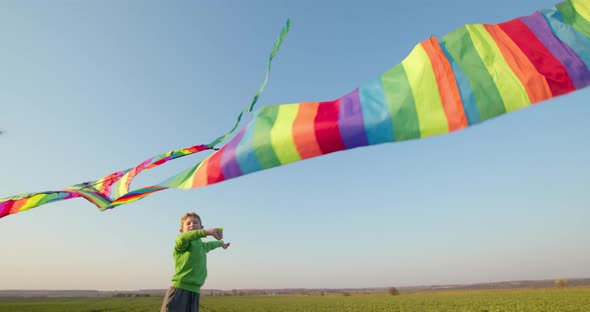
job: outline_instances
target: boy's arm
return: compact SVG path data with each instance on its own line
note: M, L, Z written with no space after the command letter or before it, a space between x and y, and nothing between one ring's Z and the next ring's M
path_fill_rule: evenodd
M217 241L212 241L204 242L204 244L206 252L208 252L215 249L220 247L223 245L223 241L221 240Z
M202 238L206 236L205 231L201 229L201 230L188 231L181 234L177 236L175 243L175 250L179 252L185 251L188 247L190 243L190 241L196 240Z

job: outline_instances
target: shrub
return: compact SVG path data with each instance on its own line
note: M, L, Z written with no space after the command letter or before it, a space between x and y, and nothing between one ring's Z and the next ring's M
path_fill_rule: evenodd
M556 286L560 287L564 287L568 286L569 282L567 279L556 279L558 280L554 280L556 281L554 282Z
M397 288L393 287L390 287L388 291L390 295L395 296L400 295L399 290L398 292Z

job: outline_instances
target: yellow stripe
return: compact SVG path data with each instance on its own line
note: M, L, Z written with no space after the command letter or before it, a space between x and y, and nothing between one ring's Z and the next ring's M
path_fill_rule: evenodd
M208 159L212 157L215 154L210 154L212 155L207 156L203 161L196 165L197 169L188 176L184 178L186 179L176 188L183 189L189 189L197 187L206 185L207 179L206 171L208 163Z
M117 193L112 195L114 198L122 196L124 194L128 193L129 191L128 187L126 187L127 181L129 178L130 172L127 172L126 174L122 176L120 180L118 182Z
M288 105L279 105L276 119L270 132L271 143L274 151L281 164L285 164L301 160L301 159L294 141L292 128L298 112L299 104L292 104Z
M92 187L98 191L101 191L103 188L104 182L106 178L103 177L92 184Z
M587 0L571 0L572 5L577 12L581 16L589 22L590 22L590 2Z
M45 197L49 195L46 194L38 194L29 198L25 204L19 208L19 211L23 211L36 207L39 201Z
M503 100L506 111L510 112L523 107L530 105L530 100L524 86L505 60L502 53L489 33L480 23L475 25L465 25L468 31L472 40L473 44L486 68L494 81L499 92Z
M448 122L443 107L434 72L430 61L426 52L420 43L418 44L402 63L409 83L411 87L419 123L421 137L426 137L439 134L448 133Z
M137 201L146 197L147 196L153 194L151 193L146 193L139 196L125 199L119 199L115 200L112 204L119 205L126 204Z

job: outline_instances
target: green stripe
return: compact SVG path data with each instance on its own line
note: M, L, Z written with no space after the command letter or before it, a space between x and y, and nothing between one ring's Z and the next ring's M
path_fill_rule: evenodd
M195 170L196 171L203 161L201 161L197 163L197 164L190 168L174 176L159 184L161 186L171 187L178 188L182 189L182 188L186 189L191 187L190 186L193 180L189 180L194 174ZM188 180L189 187L182 187L183 184L187 183Z
M430 59L422 44L418 44L413 50L401 63L404 67L406 76L413 93L413 97L417 114L422 138L450 132L448 122L443 106L435 73Z
M574 8L581 17L590 22L590 2L587 0L571 0L571 3Z
M274 124L278 114L278 106L265 106L260 109L256 118L256 122L253 137L253 148L257 158L262 168L265 169L275 167L281 165L281 164L272 147L271 134L271 130Z
M590 37L590 22L583 18L575 9L572 4L569 0L556 5L556 7L562 15L564 19L565 23L572 25L576 29L587 37Z
M509 112L528 106L530 104L530 100L524 86L506 61L503 55L492 36L488 32L482 24L475 24L466 26L476 49L488 71L488 72L497 73L493 78L505 105L505 110Z
M57 197L58 197L59 193L47 194L40 193L32 196L26 201L24 205L23 205L17 210L20 212L28 210L42 205Z
M103 211L105 208L109 206L111 202L100 196L93 193L94 192L89 192L81 190L80 189L79 193L84 194L89 197L94 201L96 205L98 205L99 210Z
M506 112L503 101L491 76L474 46L468 31L466 27L462 27L444 36L441 41L445 44L448 52L453 59L461 68L465 74L473 93L480 115L480 120L483 121L497 116Z
M385 98L392 118L394 134L394 141L406 140L420 138L420 132L417 114L412 91L407 78L404 68L402 64L399 64L381 75Z

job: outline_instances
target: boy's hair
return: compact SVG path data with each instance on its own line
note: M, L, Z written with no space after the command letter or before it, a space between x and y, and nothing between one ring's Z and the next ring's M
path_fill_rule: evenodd
M201 219L199 215L193 212L188 212L190 213L187 213L181 217L180 226L182 230L182 228L184 223L187 218L192 217L197 218L201 224L203 224L202 223Z

